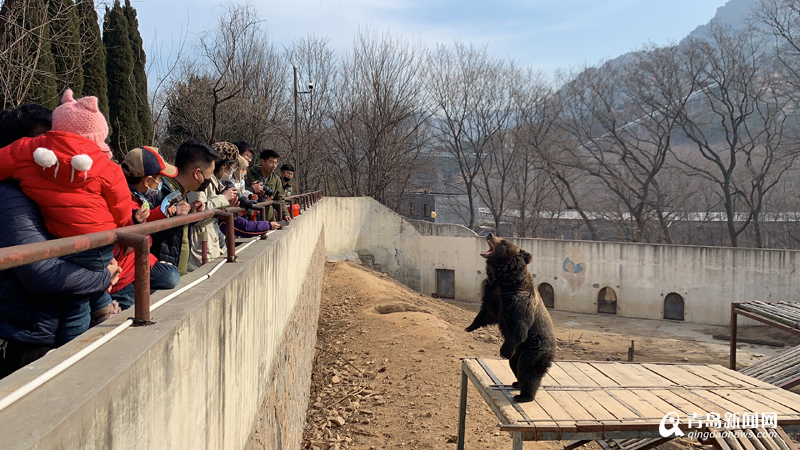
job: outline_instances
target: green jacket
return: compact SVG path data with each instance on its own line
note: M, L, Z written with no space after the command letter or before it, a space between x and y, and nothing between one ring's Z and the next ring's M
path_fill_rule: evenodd
M285 197L282 185L282 181L279 176L273 173L265 177L262 175L260 166L256 166L248 170L246 180L247 187L258 181L262 182L263 186L272 189L275 193L272 199L277 204L267 211L267 221L275 221L275 208L282 207L284 211L284 216L288 215L288 210L286 206Z

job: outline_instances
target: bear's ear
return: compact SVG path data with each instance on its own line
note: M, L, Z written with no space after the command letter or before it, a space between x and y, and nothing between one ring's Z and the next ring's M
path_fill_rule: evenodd
M528 252L524 250L520 250L520 252L523 257L527 266L528 263L529 265L532 260L532 255Z

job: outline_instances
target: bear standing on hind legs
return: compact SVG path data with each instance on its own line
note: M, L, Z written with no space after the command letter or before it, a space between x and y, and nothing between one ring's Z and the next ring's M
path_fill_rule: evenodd
M481 306L478 314L466 331L470 332L486 325L497 324L504 338L500 351L501 356L509 359L510 366L518 381L514 386L520 388L520 394L514 397L514 402L531 402L555 356L556 342L552 321L528 271L527 266L532 260L531 254L509 242L490 234L486 239L490 249L480 254L486 259L486 278L483 283Z

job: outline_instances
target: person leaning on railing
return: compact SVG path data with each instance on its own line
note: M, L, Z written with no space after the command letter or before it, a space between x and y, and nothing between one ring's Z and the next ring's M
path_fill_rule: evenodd
M176 154L175 164L179 173L174 177L164 177L160 192L149 197L152 205L161 205L164 199L177 191L185 199L188 193L196 191L204 191L211 182L214 168L214 161L220 157L213 149L203 142L192 140L182 143ZM168 262L178 267L179 273L183 276L189 271L193 226L187 225L183 227L152 234L153 244L150 251L161 261ZM203 211L205 207L204 201L196 200L191 202L190 213Z
M285 196L280 178L277 174L274 173L278 165L279 154L273 150L263 150L259 156L261 165L251 168L248 172L246 180L248 185L255 194L259 195L259 201L273 200L275 203L272 207L268 209L266 220L271 221L277 220L276 209L282 208L284 217L286 221L291 221L291 217L286 207Z
M177 168L165 162L159 153L157 148L144 146L129 151L122 162L121 166L131 193L131 206L133 222L137 224L167 218L160 205L152 205L148 196L157 194L161 188L164 176L177 176ZM122 311L134 305L135 293L135 253L123 251L115 255L122 271L119 282L111 289L111 297L117 301ZM150 290L173 289L180 282L180 275L176 266L166 262L161 262L151 253L150 258ZM172 216L188 214L190 208L189 203L184 202L167 208L167 213Z

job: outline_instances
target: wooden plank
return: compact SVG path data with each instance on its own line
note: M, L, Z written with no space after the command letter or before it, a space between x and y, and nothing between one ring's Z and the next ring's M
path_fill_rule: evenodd
M727 378L738 380L740 383L756 387L771 388L775 386L763 381L736 371L731 370L720 365L715 364L706 366L707 368L712 370Z
M709 389L707 392L714 394L725 400L735 404L745 411L749 412L758 413L770 412L787 413L791 414L793 412L780 404L781 411L775 411L763 402L759 401L757 396L752 397L748 395L746 390L713 389Z
M701 390L693 390L678 390L674 391L674 394L702 408L701 410L697 411L699 417L705 419L705 415L701 415L701 414L710 412L717 413L723 416L726 411L726 408L696 393ZM730 411L733 413L742 411Z
M740 444L746 450L759 450L752 444L750 440L746 435L747 434L742 433L743 435L742 436L737 438L737 439ZM742 432L745 430L725 430L729 433L734 433L742 431Z
M511 370L507 360L499 359L481 359L481 362L500 380L503 385L510 387L512 383L516 381L516 377Z
M797 447L791 439L783 429L784 428L780 427L780 426L774 429L778 434L784 441L790 449L791 450L798 450Z
M678 384L659 374L647 368L640 364L622 364L627 369L638 372L644 381L645 379L647 387L668 386L676 386Z
M729 412L733 413L738 412L742 413L746 412L750 412L750 410L730 400L726 396L721 396L709 389L693 389L692 392L716 404L720 407L717 411L721 416L724 416L725 412Z
M709 380L718 386L725 387L756 387L752 382L740 381L739 379L733 378L728 375L715 370L707 366L701 365L699 366L684 366L686 370Z
M555 400L547 390L540 389L536 394L533 402L525 403L521 405L525 412L525 406L531 403L537 403L545 412L558 426L562 432L577 432L575 419ZM531 419L534 419L534 415L528 414Z
M641 365L645 368L656 373L669 380L675 384L681 386L708 386L713 384L708 380L691 372L680 366L675 365L657 364L647 363Z
M748 440L749 440L756 450L767 450L766 448L757 437L752 429L743 429L742 431L746 435Z
M781 389L776 389L765 389L756 391L761 395L787 407L790 408L797 413L800 413L800 396L792 392Z
M715 412L713 411L709 411L702 406L692 402L681 396L674 390L665 390L652 390L651 393L676 407L676 412L679 411L683 412L687 417L695 412L703 417L709 412Z
M561 405L564 409L576 422L580 422L584 421L589 422L595 422L596 417L581 404L577 401L566 391L551 391L549 393L556 402Z
M619 390L607 391L610 395L628 407L636 412L643 418L647 419L647 422L655 422L660 423L664 416L671 411L660 409L646 399L640 396L641 389L631 389L629 390Z
M632 387L637 386L644 386L647 384L638 373L624 368L625 364L612 363L602 364L590 363L591 366L608 377L616 382L620 386Z
M573 362L558 361L553 364L558 366L567 373L577 382L577 386L589 387L600 386L593 378L577 368Z
M757 412L775 412L781 415L800 415L795 409L786 406L779 402L775 401L768 397L763 395L760 395L763 390L752 391L748 390L737 390L735 395L740 395L754 400L768 408Z
M554 381L556 385L563 386L580 386L580 384L563 369L560 364L554 363L550 368L547 373Z
M676 412L687 417L694 412L699 412L695 409L689 410L685 410L680 406L685 405L686 402L677 402L678 404L673 403L668 400L663 399L650 390L640 389L642 390L636 390L636 394L660 411L662 412L662 417L670 412Z
M609 387L615 387L620 385L620 384L597 369L598 368L593 367L591 363L585 362L573 362L575 369L592 379L598 386Z
M765 429L761 428L753 430L762 435L759 439L764 445L768 450L782 450L778 444L773 441L770 437L763 437L768 435Z
M648 422L644 417L631 410L622 403L607 393L609 392L598 390L594 390L592 391L586 391L586 394L602 405L607 410L617 418L625 422L643 423Z
M591 391L565 391L562 392L570 397L581 406L598 421L610 421L621 418L616 416L603 405L591 396Z

